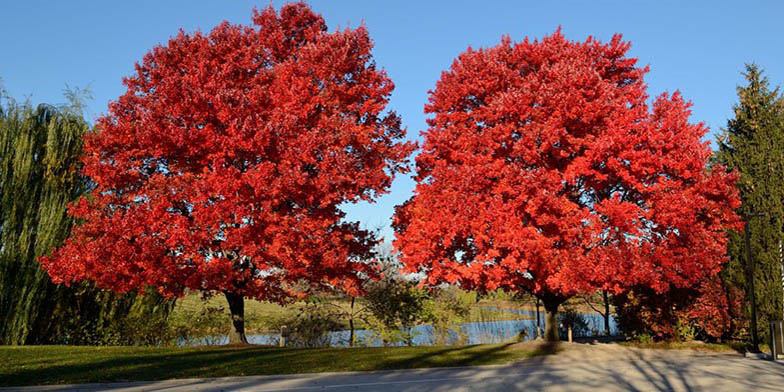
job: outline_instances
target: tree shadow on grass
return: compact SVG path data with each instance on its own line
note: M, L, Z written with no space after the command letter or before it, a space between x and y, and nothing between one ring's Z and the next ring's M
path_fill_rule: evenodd
M702 389L706 384L716 388L726 382L742 390L756 389L765 385L780 385L782 364L742 358L735 354L690 353L686 350L644 350L627 347L618 347L594 358L592 351L580 351L578 346L544 342L537 344L519 344L459 346L454 347L291 349L256 347L205 348L186 350L94 350L79 350L84 362L68 362L67 355L52 355L51 359L61 361L37 367L0 367L0 385L12 385L139 380L250 375L262 375L355 370L379 370L425 368L442 368L438 374L451 380L427 385L417 380L419 374L435 374L414 370L352 376L351 382L392 383L407 391L421 390L422 386L448 392L473 379L474 385L493 390L537 390L556 385L578 385L585 389L644 390L666 391ZM322 385L345 382L345 375L336 374L311 377L296 378L287 385L309 385L315 379ZM247 378L231 381L233 387L266 385L281 378ZM529 360L496 368L463 368L450 371L447 367L483 365L511 361L532 356ZM566 347L577 347L578 351L566 350L565 356L547 357ZM182 381L194 387L202 381ZM91 357L88 353L103 353Z
M385 369L400 369L446 367L475 366L503 363L519 359L548 355L556 353L559 347L559 342L550 342L537 345L532 349L526 348L515 348L516 343L509 343L498 345L480 345L460 346L423 354L401 360L387 361L381 366Z
M252 346L242 347L216 347L178 350L150 351L122 350L113 355L109 349L96 350L93 357L88 351L75 357L60 354L62 358L52 364L29 363L14 367L7 367L0 374L0 386L13 386L70 383L121 382L140 380L147 381L178 378L242 376L255 375L276 375L333 371L364 371L437 367L470 366L498 363L530 356L554 353L555 349L548 346L540 347L533 351L515 350L511 344L486 346L485 345L457 346L442 348L424 347L400 348L362 348L294 349Z
M452 347L441 350L425 353L408 358L388 361L384 361L379 368L382 369L405 369L446 366L467 366L473 364L478 361L490 361L497 360L499 353L502 353L510 344L496 346L490 346L485 349L478 345Z
M268 374L272 371L285 370L285 363L297 356L299 350L260 348L250 346L246 348L233 347L226 349L212 349L164 353L120 353L108 360L106 353L96 358L89 358L79 363L69 363L66 357L59 364L30 368L20 367L0 375L0 386L34 385L60 383L107 382L138 380L157 380L171 378L194 377L213 377L248 374ZM252 368L260 368L264 373L253 373Z

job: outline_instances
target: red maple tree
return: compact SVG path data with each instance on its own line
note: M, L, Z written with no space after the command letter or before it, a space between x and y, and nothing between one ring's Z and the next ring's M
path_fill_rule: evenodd
M395 243L407 272L425 273L425 284L458 283L466 289L526 291L541 299L548 313L546 339L557 340L556 313L560 304L573 295L603 289L615 292L637 284L665 293L670 287L686 287L717 271L725 260L725 229L739 225L734 210L740 203L734 184L737 177L721 168L706 168L712 151L701 139L708 131L704 124L689 124L690 106L678 93L658 96L650 109L643 76L649 69L636 67L637 59L625 57L630 44L616 34L608 44L589 37L584 43L567 40L559 31L540 40L513 43L506 37L497 47L463 52L440 78L424 110L431 115L422 151L416 158L416 194L397 210L394 225L398 235Z
M61 248L39 261L55 282L90 281L119 292L152 287L169 296L182 296L186 289L225 293L234 319L230 342L246 342L243 319L244 297L278 301L300 293L294 287L330 287L356 292L362 279L376 272L367 262L377 241L371 233L360 229L358 224L344 221L340 204L371 199L387 190L395 174L407 171L406 162L415 145L401 140L406 135L397 114L384 111L394 86L383 70L377 69L371 55L372 43L364 27L328 33L325 21L302 2L283 6L279 14L271 7L253 13L253 27L222 23L207 34L181 32L164 46L155 47L136 67L136 74L124 79L127 92L109 105L109 113L97 120L97 131L87 137L82 172L95 182L93 191L70 207L69 213L84 221Z

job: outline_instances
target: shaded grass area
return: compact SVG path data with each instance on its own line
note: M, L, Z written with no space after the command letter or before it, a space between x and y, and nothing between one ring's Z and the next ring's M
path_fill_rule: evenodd
M648 343L632 342L620 342L618 343L624 346L648 349L687 349L699 351L720 352L736 352L741 353L747 351L747 347L745 343L738 342L728 343L706 343L698 341L693 341L689 342L652 342Z
M174 347L98 347L76 346L0 346L0 386L136 381L197 377L216 377L308 373L340 371L362 371L498 364L524 358L553 353L557 350L552 346L494 345L451 346L302 349L290 349L259 346L234 347L230 346Z

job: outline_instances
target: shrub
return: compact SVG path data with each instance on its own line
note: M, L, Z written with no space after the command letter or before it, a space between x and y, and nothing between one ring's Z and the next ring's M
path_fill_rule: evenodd
M415 283L401 279L388 279L371 285L365 298L370 315L364 319L374 334L369 337L370 342L380 338L385 345L412 345L417 333L414 327L419 324L430 324L433 329L433 338L431 343L435 345L447 345L452 337L464 342L467 337L457 325L466 320L470 314L470 308L475 299L474 295L467 295L457 288L449 287L427 291L419 287Z
M330 332L340 330L342 326L340 322L339 315L332 309L325 304L321 303L309 303L295 307L293 312L283 314L283 315L271 320L271 326L275 329L282 332L284 328L288 331L286 345L290 347L315 348L322 347L329 347L331 344L331 339Z
M179 344L193 345L194 344L202 344L213 345L222 343L229 332L230 326L230 318L223 306L206 306L197 311L181 311L172 316L170 322L170 327L173 329Z
M91 312L96 309L77 308L69 310L73 316L66 321L60 323L51 330L57 333L49 337L49 343L72 345L113 346L155 346L176 344L176 334L170 326L169 315L173 306L173 301L165 299L155 294L149 294L145 296L139 296L131 303L125 303L126 307L115 308L110 311L104 310L95 318ZM112 294L104 293L104 298L111 298Z
M461 291L455 288L439 289L434 292L429 300L425 302L425 308L423 314L423 321L428 322L433 326L434 332L434 345L446 345L449 338L456 335L459 341L465 341L467 337L457 325L466 320L470 313L470 308L473 299L469 296L461 295Z
M413 345L414 333L412 329L415 325L429 321L430 312L427 308L430 297L423 289L417 287L415 283L402 279L387 279L371 284L366 295L367 307L371 315L367 321L376 336L383 341L385 345L403 343L409 346Z
M632 340L638 342L638 343L647 344L652 343L654 339L653 338L652 336L646 333L641 333L643 334L639 334L632 336Z
M566 337L568 333L568 329L571 325L573 337L584 336L589 332L589 324L582 313L577 312L574 308L566 308L558 313L560 329L559 327L559 333L562 337Z
M648 289L637 288L615 296L616 320L620 329L626 336L633 337L641 335L648 335L655 340L691 340L697 338L709 341L733 336L742 326L736 320L742 320L741 292L725 290L717 276L694 287L670 290L660 294Z

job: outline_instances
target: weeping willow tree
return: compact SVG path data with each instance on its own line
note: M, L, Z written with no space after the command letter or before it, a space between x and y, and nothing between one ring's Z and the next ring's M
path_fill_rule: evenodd
M90 128L82 116L78 100L72 100L72 105L61 107L42 105L35 107L28 103L20 104L6 97L0 104L0 345L63 343L76 344L139 344L120 335L129 331L119 326L131 317L141 320L165 319L173 304L157 296L115 295L86 284L66 286L52 284L35 259L51 251L67 237L74 222L66 213L67 204L88 192L88 181L79 175L77 167L82 148L82 138ZM106 338L109 333L114 335L112 341Z

